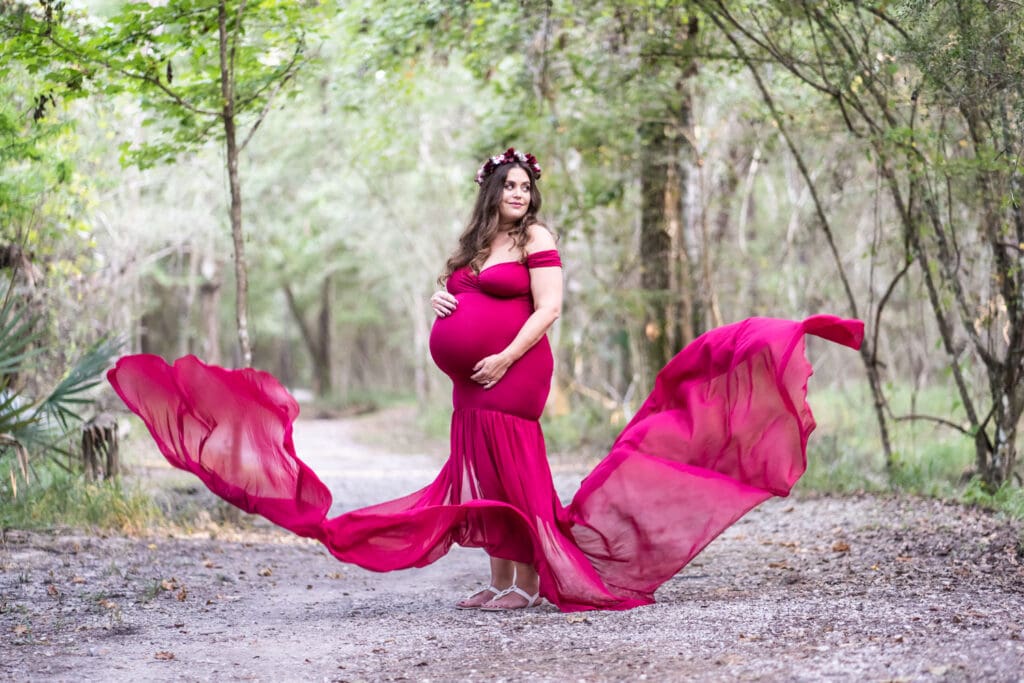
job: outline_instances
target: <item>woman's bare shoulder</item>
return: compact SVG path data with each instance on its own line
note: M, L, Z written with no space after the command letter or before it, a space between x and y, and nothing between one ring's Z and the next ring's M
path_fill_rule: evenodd
M554 233L549 227L541 223L534 223L527 228L528 239L525 248L525 253L530 254L537 252L556 249L556 242Z

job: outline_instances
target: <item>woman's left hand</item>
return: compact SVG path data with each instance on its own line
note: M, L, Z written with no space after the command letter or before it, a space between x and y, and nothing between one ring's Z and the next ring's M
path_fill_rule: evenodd
M504 355L500 353L485 357L474 366L474 373L471 377L472 380L482 385L484 389L490 389L502 378L513 362Z

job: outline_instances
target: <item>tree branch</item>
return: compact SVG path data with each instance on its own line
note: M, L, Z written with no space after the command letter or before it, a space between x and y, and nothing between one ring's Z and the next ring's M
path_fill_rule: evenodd
M905 265L903 267L892 280L881 299L875 312L874 329L873 340L871 352L871 360L872 364L877 363L878 339L881 327L881 318L883 310L888 300L894 291L896 286L908 271L913 263L913 258L907 258Z
M970 430L944 418L936 417L927 415L911 414L910 415L892 416L890 418L897 422L908 421L929 421L949 427L956 430L969 437L974 438L975 435Z
M266 86L260 88L250 97L238 105L243 108L256 99L272 83L276 84L273 91L269 93L263 107L239 148L239 151L243 151L269 112L274 100L284 87L298 72L297 62L303 46L298 45L287 67L279 78L270 80Z
M189 102L182 96L160 81L158 77L143 73L138 73L116 65L110 61L86 54L64 43L53 36L52 32L44 33L37 33L30 31L24 31L36 38L48 41L65 53L85 62L99 65L109 70L131 79L147 83L161 90L177 104L188 111L205 116L220 116L219 112L204 109Z
M897 23L894 19L883 10L873 5L866 5L861 2L856 3L865 9L869 13L877 17L896 31L908 42L912 42L911 37L903 27Z

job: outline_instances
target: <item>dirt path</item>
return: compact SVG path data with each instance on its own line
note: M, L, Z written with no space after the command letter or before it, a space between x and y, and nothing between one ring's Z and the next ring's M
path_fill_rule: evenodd
M141 539L7 531L0 546L0 678L14 680L211 680L416 680L787 680L967 680L1024 681L1024 572L1020 528L988 513L927 500L896 500L868 497L772 500L736 524L658 593L659 604L622 613L561 614L552 607L505 615L455 611L450 604L479 585L485 560L479 551L457 549L430 568L380 575L337 563L319 546L263 526L232 534L214 525L193 535L163 535ZM301 422L296 429L297 449L332 488L340 511L405 493L430 480L439 465L435 456L389 454L354 442L360 420ZM580 468L555 466L560 491L571 493L580 477Z

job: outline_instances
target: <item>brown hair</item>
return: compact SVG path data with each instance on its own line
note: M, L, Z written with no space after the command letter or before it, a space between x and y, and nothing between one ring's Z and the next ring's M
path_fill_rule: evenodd
M530 200L525 214L515 225L511 233L516 248L523 251L529 239L528 228L538 222L537 215L541 206L541 196L536 183L537 178L527 164L516 162L499 166L481 184L470 220L459 239L458 246L447 261L443 274L437 280L442 285L454 271L468 265L477 273L487 258L492 243L499 231L499 209L507 176L512 168L522 168L529 178L531 185Z

